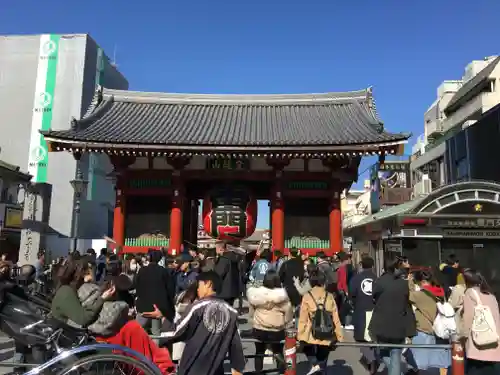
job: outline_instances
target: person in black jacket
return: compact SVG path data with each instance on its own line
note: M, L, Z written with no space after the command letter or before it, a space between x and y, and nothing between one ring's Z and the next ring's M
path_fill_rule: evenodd
M220 290L218 293L218 297L226 301L229 305L233 306L235 299L240 295L241 280L239 258L237 254L226 249L226 245L223 241L216 244L216 251L218 255L214 270L220 276L222 284Z
M206 249L203 256L203 260L201 262L201 271L204 272L209 271L213 271L215 268L216 260L217 256L215 249L211 248L207 249Z
M405 277L407 274L407 270L399 258L389 261L385 268L385 273L376 280L373 286L373 296L375 304L371 321L369 325L369 330L371 338L375 341L380 343L403 344L406 338L412 337L416 335L416 323L414 313L409 301L409 284ZM388 368L388 374L401 374L401 361L402 349L380 349L380 356Z
M446 297L448 299L451 294L452 288L457 285L458 276L460 273L460 266L459 261L453 253L448 258L444 266L441 271L441 275L437 274L435 275L439 275L440 280L439 280L443 287L445 291Z
M281 265L279 272L280 279L287 293L292 304L295 308L300 307L302 297L296 288L294 282L294 278L298 278L301 283L304 279L304 262L301 258L299 252L297 248L291 248L290 251L290 258Z
M186 311L173 330L169 327L164 327L162 344L172 344L178 342L186 342L177 370L177 375L224 375L224 362L227 356L231 366L233 375L241 375L246 365L241 339L238 330L238 315L236 310L215 296L221 293L222 279L213 271L199 273L197 294L199 299L187 307Z
M361 261L361 270L350 280L349 287L349 293L353 306L353 314L354 336L355 341L360 342L366 342L365 332L368 324L369 314L374 310L374 303L372 290L374 281L376 280L376 276L373 270L374 264L374 260L370 257L364 257ZM379 368L377 363L374 349L365 347L360 348L364 360L365 360L371 374L375 374Z
M137 319L142 326L146 329L150 328L152 335L159 335L161 326L161 321L157 319L153 319L142 315L142 313L148 313L155 310L155 306L160 310L164 318L173 323L175 315L175 278L174 271L160 266L158 264L162 257L161 251L151 251L149 254L149 264L140 269L136 277L136 294L137 298L136 303L137 314Z

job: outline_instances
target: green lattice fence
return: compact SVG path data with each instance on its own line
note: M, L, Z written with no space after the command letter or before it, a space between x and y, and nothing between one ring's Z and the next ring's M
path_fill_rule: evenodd
M153 237L145 237L143 238L129 238L125 239L125 246L138 247L144 247L148 246L153 247L168 247L169 245L169 239L160 239Z

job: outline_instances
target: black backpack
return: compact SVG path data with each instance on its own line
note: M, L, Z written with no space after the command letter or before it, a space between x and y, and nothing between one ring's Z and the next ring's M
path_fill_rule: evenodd
M333 321L332 313L326 310L325 306L327 298L329 293L325 289L325 295L323 303L318 303L314 298L311 292L309 293L313 300L316 306L316 311L314 311L311 318L312 322L312 330L311 332L314 339L328 341L336 341L335 325Z

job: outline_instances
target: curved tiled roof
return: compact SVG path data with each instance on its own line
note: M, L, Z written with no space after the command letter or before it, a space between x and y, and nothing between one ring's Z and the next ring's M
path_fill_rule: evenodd
M409 135L386 133L376 113L370 89L359 91L315 94L253 95L223 95L152 93L104 89L99 93L100 103L93 103L92 108L82 120L74 122L71 130L57 131L47 131L43 133L48 141L117 144L156 145L160 148L168 146L231 146L259 148L269 146L281 147L358 145L380 143L396 143L407 139Z

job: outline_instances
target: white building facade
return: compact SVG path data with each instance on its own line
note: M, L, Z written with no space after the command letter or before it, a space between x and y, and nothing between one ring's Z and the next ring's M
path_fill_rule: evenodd
M67 253L74 233L74 192L69 182L75 178L77 163L69 153L49 153L40 130L58 130L69 129L72 118L81 119L92 102L97 85L119 89L128 89L128 83L106 56L103 51L87 34L44 34L44 35L0 36L0 115L2 119L0 130L4 136L0 138L3 160L27 170L33 177L29 195L24 206L24 225L19 262L32 262L40 248L47 248L58 253ZM105 177L112 169L107 156L93 155L82 159L79 163L84 179L89 181L87 193L82 202L77 236L81 238L100 238L110 232L114 202L114 190L111 182Z
M450 182L446 165L446 159L449 153L453 153L453 160L458 160L457 165L453 165L454 173L458 176L456 180L467 180L467 158L460 158L460 152L466 155L467 145L459 150L448 150L446 141L450 139L461 130L473 125L482 115L500 102L500 56L492 56L481 60L475 60L466 66L464 76L459 80L446 80L437 88L437 98L424 114L424 133L418 139L412 150L412 161L410 167L415 188L415 195L429 194L431 190Z

